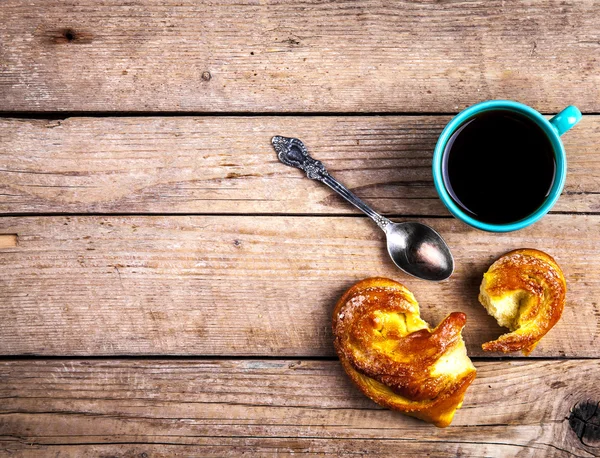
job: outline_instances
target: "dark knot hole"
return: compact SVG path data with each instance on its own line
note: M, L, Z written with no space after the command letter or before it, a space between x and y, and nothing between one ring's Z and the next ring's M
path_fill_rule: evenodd
M75 32L71 29L67 29L64 33L64 37L65 37L67 41L71 42L71 41L75 40L76 36Z

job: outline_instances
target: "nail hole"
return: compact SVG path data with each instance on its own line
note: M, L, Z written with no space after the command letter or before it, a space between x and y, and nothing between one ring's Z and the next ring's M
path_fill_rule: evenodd
M53 30L49 31L49 38L51 43L58 44L65 44L69 43L76 44L87 44L92 42L93 38L92 34L83 30L79 30L77 31L72 28L61 28L63 29Z
M201 76L204 81L210 81L212 77L209 71L204 71Z

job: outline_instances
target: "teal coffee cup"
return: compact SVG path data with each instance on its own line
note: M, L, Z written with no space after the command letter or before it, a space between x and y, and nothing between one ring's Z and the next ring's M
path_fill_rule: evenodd
M531 107L517 102L505 100L494 100L476 104L462 111L447 124L437 142L433 157L433 177L435 188L443 203L454 216L475 228L493 232L507 232L522 229L538 221L553 207L562 192L567 171L565 150L560 137L581 120L582 115L575 106L569 106L549 120Z

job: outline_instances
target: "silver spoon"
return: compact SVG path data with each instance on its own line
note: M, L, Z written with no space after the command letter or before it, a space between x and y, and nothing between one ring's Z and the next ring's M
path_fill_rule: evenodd
M440 281L450 277L454 269L454 261L448 246L440 235L429 226L416 222L394 223L373 210L349 190L330 175L321 162L310 157L304 143L298 139L279 136L272 137L272 143L278 155L279 160L285 164L305 171L308 177L322 182L328 186L371 218L386 234L388 252L395 265L405 272L418 278L434 281Z

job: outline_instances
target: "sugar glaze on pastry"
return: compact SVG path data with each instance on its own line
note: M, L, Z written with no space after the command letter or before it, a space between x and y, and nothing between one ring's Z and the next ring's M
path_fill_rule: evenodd
M556 262L550 255L535 249L521 249L507 253L494 262L484 276L480 288L479 301L501 326L509 328L512 332L502 335L498 339L481 345L484 351L495 351L508 352L521 351L526 355L532 352L542 337L554 326L561 316L564 307L566 294L566 282L562 271Z
M382 406L425 420L439 427L444 427L450 424L456 411L462 404L466 389L475 378L476 371L467 355L461 332L466 322L466 316L462 313L451 313L433 330L420 318L418 304L411 292L398 282L384 278L370 278L357 283L344 293L334 309L333 318L334 345L345 370L350 377L366 395Z

